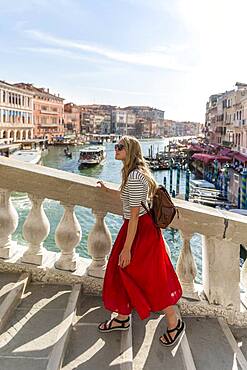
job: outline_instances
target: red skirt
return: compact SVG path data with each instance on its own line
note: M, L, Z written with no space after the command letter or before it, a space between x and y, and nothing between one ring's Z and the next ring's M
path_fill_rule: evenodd
M136 235L131 248L131 263L124 269L118 266L119 255L124 245L126 239L129 220L125 220L120 230L113 247L109 259L104 280L103 293L103 300L105 308L111 311L125 315L129 315L134 308L137 312L142 320L150 316L150 312L155 312L177 303L182 294L182 289L166 250L165 245L161 231L155 227L150 216L146 214L139 218Z

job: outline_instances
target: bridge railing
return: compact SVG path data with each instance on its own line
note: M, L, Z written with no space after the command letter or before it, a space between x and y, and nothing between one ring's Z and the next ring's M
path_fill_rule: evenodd
M11 255L14 244L12 236L18 226L18 215L11 200L11 192L20 192L27 193L32 205L29 213L24 223L22 232L28 246L21 258L22 262L42 266L44 256L45 240L50 232L50 225L43 208L43 203L46 198L59 201L63 208L63 215L55 231L55 242L61 253L55 263L56 268L67 271L76 271L78 260L75 250L81 239L82 235L81 226L76 217L74 210L76 204L91 209L95 219L93 227L89 233L87 242L88 252L92 259L87 271L88 275L97 278L103 278L112 243L111 235L104 219L107 213L122 215L122 208L117 185L110 183L106 184L110 190L106 190L96 187L97 180L95 179L37 165L32 165L6 158L0 158L0 258L8 261ZM197 233L202 234L202 282L203 290L209 304L220 305L225 308L240 311L240 271L242 285L247 288L247 262L240 270L240 244L247 245L247 217L181 200L176 198L175 202L179 212L179 218L175 217L171 227L179 230L183 241L176 268L185 296L196 298L198 294L195 283L197 270L190 242L193 235Z

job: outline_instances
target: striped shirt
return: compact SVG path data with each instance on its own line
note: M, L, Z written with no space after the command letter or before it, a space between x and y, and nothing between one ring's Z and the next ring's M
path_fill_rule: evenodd
M121 193L121 199L123 203L123 215L124 219L130 219L131 213L131 207L136 207L140 206L139 217L147 212L145 210L141 205L141 201L147 206L148 186L148 182L143 174L137 169L134 169L129 175L126 183Z

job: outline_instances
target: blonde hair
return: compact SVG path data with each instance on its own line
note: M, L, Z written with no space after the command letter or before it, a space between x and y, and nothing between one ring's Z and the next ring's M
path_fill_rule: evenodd
M120 188L121 192L122 191L127 181L129 173L135 169L138 169L144 176L148 182L149 188L148 194L148 198L151 199L155 192L158 186L150 171L148 166L143 156L141 146L139 141L135 137L129 136L123 136L120 141L123 142L126 152L126 158L123 162L123 166L121 171L122 173L122 182Z

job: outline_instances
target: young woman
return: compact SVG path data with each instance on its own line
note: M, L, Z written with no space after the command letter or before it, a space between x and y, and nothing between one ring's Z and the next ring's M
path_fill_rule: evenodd
M142 320L150 316L150 312L161 311L166 315L167 323L167 331L160 339L161 343L167 346L173 345L181 336L185 329L185 323L178 319L173 305L175 305L182 295L182 289L167 253L161 232L154 224L151 217L147 214L141 203L147 204L148 199L152 198L157 186L145 162L139 141L133 137L125 136L115 146L115 159L123 161L120 195L123 205L123 212L124 222L117 237L110 255L104 280L103 295L103 301L106 309L118 313L116 317L97 326L101 332L109 332L117 330L126 330L130 327L129 318L132 309L136 310ZM107 189L101 180L99 182L100 186Z

